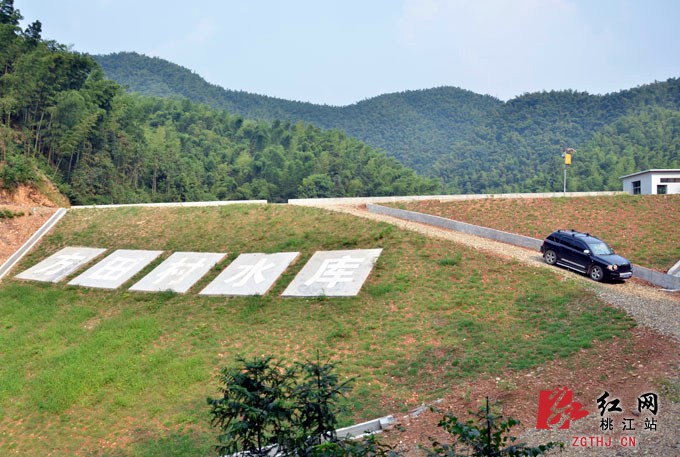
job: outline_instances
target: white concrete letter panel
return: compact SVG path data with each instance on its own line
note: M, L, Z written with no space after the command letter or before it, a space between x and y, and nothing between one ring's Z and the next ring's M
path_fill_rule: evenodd
M129 289L133 291L147 291L151 292L168 291L179 293L185 293L199 280L216 264L223 259L227 253L175 252L168 258L147 275Z
M357 295L383 249L364 249L360 250L317 251L282 294L284 296L303 297L326 296L353 296Z
M68 285L78 285L87 287L109 289L115 289L119 287L159 256L164 251L130 250L120 249L115 251L104 259L69 282Z
M37 264L16 276L16 278L36 281L57 283L78 269L106 251L106 249L91 248L83 247L66 247L43 260Z
M286 297L347 296L357 296L383 249L359 249L357 250L316 251L281 295ZM299 258L300 252L285 252L281 253L253 253L241 254L198 294L200 295L241 296L266 294L289 266ZM175 252L128 290L154 292L167 291L185 293L228 254L224 253ZM134 276L161 255L163 251L118 249L73 279L68 284L95 288L116 289ZM16 276L16 278L47 282L59 282L107 250L105 249L74 247L66 247Z
M242 254L235 260L202 291L199 295L264 295L272 286L289 265L299 256L299 252L287 252L270 254L258 253Z

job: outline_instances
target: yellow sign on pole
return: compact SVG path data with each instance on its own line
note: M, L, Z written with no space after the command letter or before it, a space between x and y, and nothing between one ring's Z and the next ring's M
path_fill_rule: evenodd
M571 165L571 155L570 153L566 153L564 157L565 161L565 165Z

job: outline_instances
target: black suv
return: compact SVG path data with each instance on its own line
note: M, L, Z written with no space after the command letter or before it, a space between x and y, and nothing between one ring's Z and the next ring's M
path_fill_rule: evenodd
M609 280L623 280L632 277L632 266L628 260L618 255L603 241L589 234L571 230L557 230L545 239L540 249L546 262L551 265L560 265L588 275L592 279L596 281Z

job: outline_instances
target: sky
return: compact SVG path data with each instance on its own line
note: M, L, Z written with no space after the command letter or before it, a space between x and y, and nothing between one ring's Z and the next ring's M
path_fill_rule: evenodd
M449 86L454 86L506 100L525 93L570 89L599 95L680 76L680 0L189 0L14 0L14 5L24 17L22 27L38 19L42 24L42 37L72 46L74 51L97 55L126 51L162 58L190 69L211 83L230 89L319 104L344 106L385 93Z

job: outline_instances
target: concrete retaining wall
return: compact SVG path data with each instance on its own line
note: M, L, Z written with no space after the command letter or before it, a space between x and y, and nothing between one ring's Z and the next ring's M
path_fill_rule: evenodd
M414 222L422 223L483 237L539 251L542 240L492 229L452 220L437 216L383 206L370 203L366 205L369 212L386 215ZM680 277L673 276L633 264L634 276L662 288L672 290L680 290Z
M372 204L368 203L367 206L368 211L377 214L382 214L407 220L436 226L465 233L495 240L539 251L542 240L470 224L432 215Z
M669 290L680 290L680 277L670 275L660 272L636 265L633 265L634 272L634 276L645 281Z
M292 205L311 206L317 206L333 204L347 204L390 203L408 201L424 201L428 200L443 201L464 200L494 198L505 199L528 198L547 198L570 197L586 197L603 196L626 195L628 193L617 191L609 191L605 192L571 192L566 194L561 192L545 193L519 193L497 194L481 194L447 195L391 196L375 197L363 197L329 198L291 199L287 202Z

